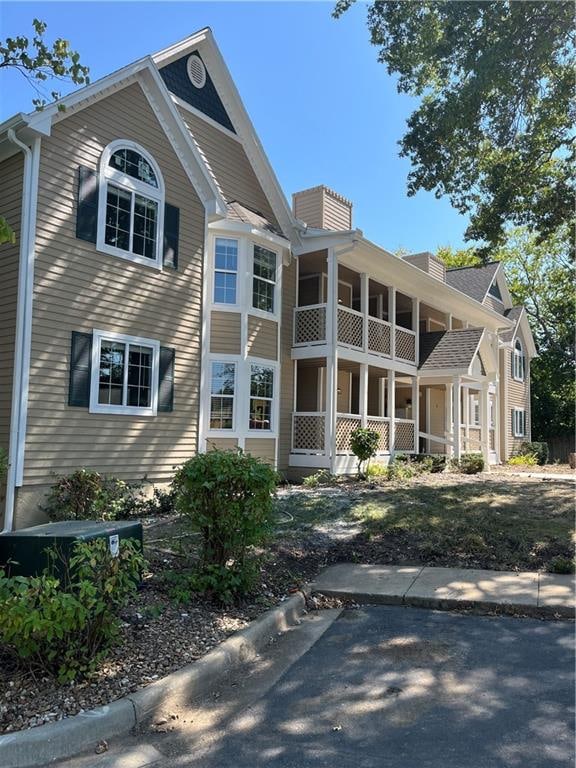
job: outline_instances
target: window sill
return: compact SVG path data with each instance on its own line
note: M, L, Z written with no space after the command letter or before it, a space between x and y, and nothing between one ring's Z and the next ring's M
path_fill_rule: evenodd
M152 260L145 257L130 253L114 247L105 244L97 243L97 249L99 252L114 256L140 265L154 269L161 272L163 268L159 259Z
M109 415L120 415L153 417L157 415L157 411L152 408L140 408L125 406L114 406L92 405L89 409L89 413Z

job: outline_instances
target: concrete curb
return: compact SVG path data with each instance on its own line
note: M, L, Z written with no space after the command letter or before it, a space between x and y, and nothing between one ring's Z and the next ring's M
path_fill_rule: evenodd
M310 590L304 589L252 622L248 627L235 633L199 660L133 693L110 704L55 723L0 736L0 765L4 768L40 768L60 759L71 757L104 739L125 734L149 722L163 708L187 703L207 693L233 668L253 659L265 648L276 635L297 623L306 610L306 595Z

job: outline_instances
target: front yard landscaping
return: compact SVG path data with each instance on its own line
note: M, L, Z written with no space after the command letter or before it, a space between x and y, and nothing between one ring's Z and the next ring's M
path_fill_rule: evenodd
M574 542L573 519L574 486L571 482L535 479L494 471L477 475L446 473L420 475L406 480L349 481L316 488L297 486L281 488L275 501L275 528L269 541L256 549L261 559L256 583L244 599L225 607L194 591L190 568L198 559L201 541L181 516L145 518L145 554L149 564L141 587L122 615L121 638L94 675L71 684L57 685L53 678L25 672L8 654L0 659L0 731L14 731L67 717L117 699L194 660L312 578L325 566L339 561L374 563L449 566L513 570L547 570L565 572L573 565Z

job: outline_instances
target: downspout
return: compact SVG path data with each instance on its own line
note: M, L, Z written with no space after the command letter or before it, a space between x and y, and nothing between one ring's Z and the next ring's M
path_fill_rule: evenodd
M13 527L15 495L16 486L22 486L25 437L26 428L30 358L34 269L34 257L38 175L40 150L40 138L35 138L31 148L18 139L13 129L9 129L7 133L9 141L18 147L24 153L23 187L21 217L18 288L14 362L9 443L9 455L4 522L2 533L10 532Z

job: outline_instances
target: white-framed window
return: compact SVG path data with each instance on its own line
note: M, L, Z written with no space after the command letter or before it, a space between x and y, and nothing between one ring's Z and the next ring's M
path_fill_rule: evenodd
M90 412L115 414L152 416L157 414L160 345L158 341L145 338L94 330L93 334L90 401Z
M253 244L253 268L252 305L254 309L273 314L276 310L277 255L276 253L259 245Z
M238 240L234 239L217 237L215 240L214 255L214 289L213 302L219 304L229 304L236 305L238 301L237 290L238 292Z
M480 426L480 401L478 396L472 394L470 401L470 424L474 426Z
M117 140L108 145L102 154L100 162L100 172L97 246L99 250L131 260L138 263L161 268L162 260L164 209L164 185L162 175L156 162L143 148L131 141Z
M263 365L258 365L252 364L250 371L250 395L249 418L249 430L272 430L273 397L274 393L274 369Z
M236 363L227 361L213 361L211 365L210 394L210 417L209 426L210 430L234 430L234 405L236 390Z
M513 379L520 381L525 381L525 357L522 344L520 339L516 339L513 352Z
M512 419L513 433L514 437L526 437L526 413L524 409L514 408L512 411Z
M495 402L492 396L489 400L489 427L491 428L495 428Z

